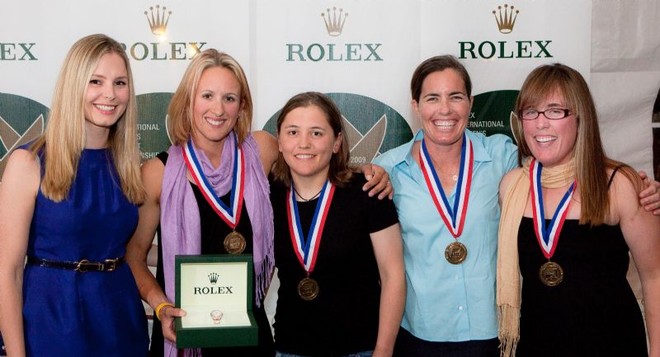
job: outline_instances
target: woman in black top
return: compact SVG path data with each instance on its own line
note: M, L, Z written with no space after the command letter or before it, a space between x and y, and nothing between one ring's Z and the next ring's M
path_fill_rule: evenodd
M349 150L342 126L341 114L333 102L325 95L313 91L293 96L282 109L277 124L278 132L279 158L275 165L271 185L271 200L274 210L275 232L275 257L280 283L274 328L276 349L279 356L345 356L351 354L382 356L391 356L404 305L405 287L400 230L393 201L372 199L361 188L365 181L361 176L353 175L349 167Z

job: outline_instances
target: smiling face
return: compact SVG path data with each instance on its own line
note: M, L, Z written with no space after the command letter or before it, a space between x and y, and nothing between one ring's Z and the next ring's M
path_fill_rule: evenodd
M241 87L236 77L229 69L222 67L212 67L205 70L201 75L193 101L193 116L192 135L197 146L204 147L221 143L233 129L238 119L241 109Z
M438 145L449 146L460 142L466 128L473 100L468 96L463 79L454 69L446 69L441 71L432 72L424 79L419 99L412 101L413 110L419 119L424 130L425 137L430 143Z
M522 120L523 133L525 141L533 156L546 167L551 167L568 162L572 157L577 137L578 125L576 116L573 112L574 108L568 108L563 95L559 90L555 90L533 108L539 111L544 111L552 108L571 109L571 114L563 119L549 120L542 113L536 120Z
M329 124L326 114L318 107L313 105L298 107L290 111L285 117L279 129L278 142L279 150L290 169L291 175L295 182L303 179L319 181L327 179L332 155L338 152L341 146L342 139L341 134L337 135Z
M88 141L93 141L98 140L105 141L112 126L116 124L119 119L125 112L130 96L130 90L128 82L128 75L125 63L121 56L116 53L110 53L105 54L101 57L97 66L93 72L85 91L85 101L84 105L85 125L88 136Z

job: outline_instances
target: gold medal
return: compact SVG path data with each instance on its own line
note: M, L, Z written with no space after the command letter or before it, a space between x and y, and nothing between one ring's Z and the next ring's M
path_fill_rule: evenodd
M560 265L554 262L548 261L542 265L539 271L539 277L543 284L547 286L552 287L556 286L562 282L563 278L563 270Z
M236 231L233 231L227 235L224 240L223 244L226 251L230 254L241 254L245 250L246 246L246 240L244 236Z
M306 301L310 301L314 299L318 296L319 292L319 287L318 282L311 278L307 277L300 281L297 288L298 294L302 299Z
M452 264L459 264L463 262L466 258L467 254L467 249L461 242L455 241L448 245L445 250L445 257L448 262Z

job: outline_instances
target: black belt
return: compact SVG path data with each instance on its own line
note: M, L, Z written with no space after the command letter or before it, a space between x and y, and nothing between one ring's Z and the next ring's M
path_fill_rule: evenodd
M77 262L65 261L55 261L37 258L32 256L27 256L27 264L45 267L67 269L79 272L88 272L92 271L105 272L110 272L116 270L118 266L124 262L124 257L122 257L111 259L106 259L101 262L95 262L84 259Z

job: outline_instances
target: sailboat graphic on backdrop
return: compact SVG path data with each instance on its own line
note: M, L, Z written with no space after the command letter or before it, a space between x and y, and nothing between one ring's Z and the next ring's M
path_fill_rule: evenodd
M0 116L0 147L4 149L5 153L0 156L0 175L5 169L7 159L12 150L33 140L43 132L44 126L44 118L42 114L34 120L34 121L26 131L22 135L12 128L3 117Z

